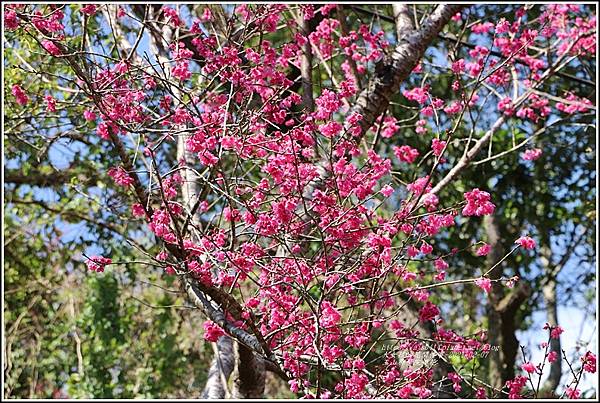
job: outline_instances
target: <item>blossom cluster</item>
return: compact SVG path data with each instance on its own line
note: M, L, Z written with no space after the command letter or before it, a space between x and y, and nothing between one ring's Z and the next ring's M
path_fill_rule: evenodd
M482 338L460 336L444 323L444 313L433 290L456 276L451 258L463 252L444 239L447 229L457 226L459 212L475 221L497 211L491 194L470 185L459 202L433 188L448 171L456 150L471 146L471 136L461 133L464 116L491 108L505 120L541 124L556 110L569 115L591 110L591 101L570 93L553 106L554 99L532 91L520 101L506 90L513 79L525 92L541 79L549 64L535 47L541 39L557 38L556 46L563 52L591 52L591 39L569 48L563 45L592 31L591 22L569 18L570 9L549 5L540 18L551 23L538 31L529 25L522 7L513 20L481 21L465 27L465 35L488 37L439 68L447 70L451 95L444 99L425 74L427 59L411 67L414 77L386 112L372 117L369 108L357 108L367 92L363 77L391 53L385 31L358 21L348 31L331 5L302 5L295 8L285 4L239 5L231 10L243 27L226 40L205 28L217 17L206 7L198 20L190 21L172 7L163 6L157 16L166 32L186 33L167 43L153 43L167 61L161 74L152 73L152 67L133 58L108 59L77 84L96 97L81 107L81 122L95 131L94 141L135 157L106 169L118 189L132 199L126 211L146 224L165 248L154 259L169 275L186 275L214 293L226 292L239 305L229 305L226 319L245 331L259 332L280 359L292 391L314 389L312 360L345 373L319 397L370 398L378 387L389 398L431 398L434 370L417 365L413 353L424 346L419 328L435 328L427 337L440 342L439 353L459 353L470 361L478 351L491 348ZM39 44L53 58L70 61L60 8L48 15L34 13L31 24L45 35ZM375 366L366 359L383 331L395 336L399 350L411 353L405 362L386 352ZM305 45L324 70L335 68L328 79L294 76L303 67ZM490 295L500 280L485 274L467 281ZM510 398L520 397L528 377L520 375L504 385ZM408 324L394 318L407 299L415 304L414 323ZM215 342L227 332L209 320L203 324L205 341ZM101 273L112 259L96 256L85 262L90 270ZM11 8L4 15L6 28L16 30L25 24ZM10 90L17 104L27 106L30 97L17 83ZM465 378L456 371L447 374L455 393L463 392ZM79 8L83 18L100 18L100 6L89 4ZM596 356L590 353L581 359L585 372L596 372ZM523 249L534 249L537 241L525 235L514 242ZM315 26L310 33L304 32L287 11ZM524 152L521 159L532 162L543 154L535 147ZM520 367L526 374L537 374L540 366L528 361ZM488 256L493 246L479 241L476 256ZM55 113L58 100L48 94L44 98L47 110ZM314 95L297 89L296 83L313 85ZM281 28L291 30L287 41L273 34ZM486 397L486 389L478 387L474 392L478 398ZM557 339L563 329L554 326L550 336ZM460 25L463 15L456 12L452 21ZM514 275L505 285L512 287L519 278ZM131 133L139 143L133 152ZM560 358L550 351L548 361ZM117 18L127 18L121 7ZM412 114L405 119L403 107Z

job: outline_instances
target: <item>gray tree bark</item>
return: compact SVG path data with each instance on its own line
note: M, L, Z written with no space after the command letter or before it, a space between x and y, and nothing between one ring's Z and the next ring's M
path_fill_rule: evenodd
M428 47L454 15L462 9L465 5L438 5L418 30L414 30L409 13L409 5L400 5L394 8L398 12L397 25L397 31L400 35L398 42L389 60L384 60L382 67L376 71L375 76L359 95L350 113L358 113L364 117L360 123L363 135L388 106L391 97L399 91L399 86L410 74L422 57Z
M266 371L264 361L258 357L252 350L236 342L235 357L235 367L233 375L234 383L233 394L233 398L246 399L254 399L263 398L266 380Z
M201 395L201 399L223 399L231 397L228 392L227 384L234 367L234 356L232 339L228 336L221 336L218 340L215 350L215 354L209 370L205 387Z

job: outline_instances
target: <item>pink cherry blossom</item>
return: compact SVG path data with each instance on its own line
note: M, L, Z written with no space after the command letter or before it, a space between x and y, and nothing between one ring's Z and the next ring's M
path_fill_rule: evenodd
M49 112L56 112L56 100L50 95L46 95L44 98L45 102L46 100L47 110Z
M337 95L332 91L325 89L321 95L321 96L315 99L315 103L317 107L317 109L314 115L315 119L325 120L330 118L334 112L335 112L341 107L341 103Z
M42 45L48 52L49 53L54 56L58 56L62 54L60 49L53 41L49 40L42 40Z
M132 213L133 215L138 217L145 216L145 211L142 205L138 203L136 203L132 205Z
M487 294L490 292L491 288L491 280L488 278L483 277L478 279L475 282L476 285L483 290Z
M319 131L326 137L332 138L333 137L340 133L343 128L341 124L337 122L333 121L320 126Z
M467 201L466 205L462 211L463 215L468 216L476 216L489 215L493 213L495 209L495 205L490 202L491 197L489 193L484 191L480 191L477 187L471 191L465 193L464 196Z
M4 15L4 24L6 28L10 30L14 30L18 28L19 26L19 20L15 11L11 9L12 10L5 9L3 13Z
M577 113L586 112L592 107L592 103L589 99L581 98L570 92L566 93L566 103L559 102L555 105L558 110L571 115Z
M457 101L455 101L450 105L444 108L444 112L450 115L456 114L461 111L462 107L463 107L461 102Z
M126 187L132 185L134 182L133 178L121 167L116 167L118 168L113 167L108 170L108 175L112 177L117 184Z
M518 151L522 136L511 141L512 126L535 130L553 123L558 114L573 121L596 110L586 88L587 69L577 73L578 85L567 91L552 67L563 59L587 66L595 56L596 22L586 7L567 4L511 7L494 18L470 7L461 13L457 7L435 16L447 6L415 8L424 22L395 42L392 24L377 24L380 18L331 5L239 4L227 9L226 38L219 32L222 18L213 8L167 5L151 10L144 22L137 8L110 10L103 5L85 4L70 9L54 5L10 5L3 10L8 42L19 36L42 45L41 58L59 69L65 80L49 75L42 86L32 85L22 69L15 70L8 104L18 116L34 116L33 121L71 121L98 153L93 159L116 184L108 189L105 214L118 213L135 235L146 228L152 276L167 274L174 280L193 283L214 307L203 327L202 339L215 343L235 326L261 345L254 353L259 359L276 357L292 391L307 398L420 399L435 397L440 379L435 365L421 365L416 353L431 346L444 356L453 353L470 360L492 348L479 322L460 330L444 312L447 293L462 290L457 281L478 295L491 293L494 281L513 288L519 277L473 277L460 261L495 254L511 257L506 245L482 243L481 217L506 208L503 187L480 190L470 183L487 183L500 163L533 161L554 150L532 142ZM528 397L527 382L544 367L527 361L500 391L468 381L473 375L458 366L446 376L459 397ZM98 62L86 65L70 35L81 31L80 23L88 23L89 44L97 54L109 50L120 33L143 23L138 49L118 55L88 55ZM437 38L439 29L470 44L442 54L433 47L454 48ZM421 326L394 314L410 298ZM102 272L112 259L94 255L85 262L90 271ZM590 352L580 358L581 372L596 372L596 356ZM562 359L547 338L541 345L549 363ZM533 250L537 242L525 235L515 241L515 246ZM549 337L557 340L564 329L547 326ZM118 17L110 25L103 20L115 11ZM98 38L108 38L107 49L97 46ZM580 396L573 382L567 394ZM158 55L143 56L149 45ZM440 77L450 88L440 88ZM15 42L13 50L27 48ZM516 220L528 223L526 215Z
M112 260L110 258L106 258L101 256L92 256L87 260L86 264L89 270L100 273L104 271L106 265L112 264Z
M536 368L534 364L530 362L527 362L523 364L522 363L521 367L523 370L529 373L533 373L536 372Z
M448 268L449 267L448 263L441 258L439 258L434 261L434 265L437 270L444 270Z
M407 145L404 145L399 147L394 147L394 153L399 160L410 164L413 163L420 153L415 149Z
M25 105L28 103L29 99L25 92L23 90L19 85L13 85L12 89L12 93L15 98L17 103L21 105Z
M515 241L515 243L521 246L526 249L533 249L537 246L535 240L528 236L522 236Z
M100 137L106 140L110 140L109 127L106 122L100 122L97 127L96 131Z
M423 87L416 87L410 90L405 90L402 92L405 97L410 100L418 102L420 104L425 104L429 98L429 93L427 88Z
M596 355L589 351L587 351L584 356L583 355L580 359L583 364L583 370L586 372L591 373L595 373L596 371Z
M96 13L97 9L97 6L93 4L88 4L86 5L80 9L80 12L88 15L92 15Z
M509 389L508 395L509 399L517 399L521 398L521 391L527 382L527 377L520 375L511 380L507 381L506 385Z
M428 254L432 252L433 251L433 247L429 244L425 242L422 242L420 249L421 253L426 254Z
M464 72L465 70L465 61L464 59L460 59L452 63L451 68L452 71L456 74L460 74Z
M203 323L204 333L203 338L210 342L217 342L220 337L225 335L224 330L212 321L207 321Z
M478 256L485 256L489 253L491 249L491 245L487 244L485 244L483 245L477 249L476 254Z
M341 319L341 315L337 309L328 301L323 301L322 306L320 323L323 327L327 328L329 327L336 326Z
M202 15L199 19L203 22L211 21L213 17L210 8L206 7L205 7L203 11Z
M381 189L381 193L386 197L389 197L394 192L394 188L388 184Z
M419 319L421 322L425 322L434 319L440 312L437 306L432 303L428 300L425 305L420 309L419 314Z
M565 389L565 393L568 398L571 399L579 399L581 393L579 389L569 387Z
M552 328L551 333L551 338L555 339L559 339L561 333L562 334L564 332L563 328L559 326L556 326Z
M442 141L436 138L433 138L431 147L434 155L440 157L447 143L446 141Z
M96 120L96 114L92 111L86 109L83 113L84 119L88 121L92 121Z
M522 155L523 160L531 161L536 160L542 155L542 150L538 148L534 148L536 149L529 149L525 151Z

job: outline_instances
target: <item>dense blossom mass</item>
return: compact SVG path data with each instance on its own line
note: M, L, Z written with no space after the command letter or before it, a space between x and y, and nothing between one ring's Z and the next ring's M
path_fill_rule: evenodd
M152 18L126 6L86 4L66 11L54 4L34 8L12 4L4 8L4 26L11 32L26 32L36 38L36 49L70 69L81 97L80 122L90 130L91 144L107 149L103 168L124 208L106 210L143 223L161 251L145 257L169 276L175 276L209 318L203 325L203 338L211 343L232 336L253 369L259 359L275 367L294 393L311 398L430 398L445 392L464 397L530 397L538 391L530 387L545 365L532 359L515 366L518 372L496 389L447 358L445 366L424 362L417 354L429 349L444 357L454 354L471 363L492 347L483 326L464 334L445 322L445 303L435 290L460 286L487 301L496 291L509 292L521 279L493 270L505 254L537 253L536 233L516 239L513 249L497 251L498 241L473 233L506 202L495 196L495 185L453 184L467 165L515 154L532 170L546 155L533 130L558 117L592 111L591 101L548 84L557 72L576 60L596 57L595 15L585 15L579 5L516 6L496 21L483 20L467 6L416 7L407 20L384 22L411 31L404 36L344 14L345 5L237 4L221 15L203 4L198 19L181 12L180 6L147 6ZM96 43L75 42L65 25L68 18L89 21L108 17L118 30L116 51L89 64L79 57L79 48L100 51ZM10 86L13 101L24 109L32 100L43 101L48 113L62 113L63 97L29 92L27 81ZM454 38L435 53L421 55L441 30L462 35L475 45L461 48ZM91 256L86 263L90 271L101 273L113 263L110 257ZM589 351L579 359L584 372L596 373L596 356ZM468 274L455 262L466 255L478 262L479 271ZM129 34L142 21L151 21L142 43ZM509 121L526 129L517 142L503 126ZM546 350L543 363L561 360L560 352ZM577 383L564 384L568 397L579 397ZM448 88L440 91L434 74L442 77ZM422 41L423 50L411 47L411 42ZM392 86L400 94L390 103ZM551 338L561 336L555 325Z

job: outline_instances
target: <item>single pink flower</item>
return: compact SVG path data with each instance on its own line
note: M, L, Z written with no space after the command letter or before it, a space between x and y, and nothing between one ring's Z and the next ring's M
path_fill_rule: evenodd
M476 254L478 256L485 256L490 253L491 247L489 244L485 244L483 245L477 249Z
M132 205L132 211L133 215L138 217L143 216L145 215L145 211L142 205L138 203L136 203Z
M526 249L534 249L536 245L536 244L535 240L528 236L522 236L515 241L515 243L520 245L521 246Z
M567 389L566 387L565 393L569 399L578 399L580 396L580 390L569 387Z
M47 110L49 112L56 112L56 100L50 95L46 95L44 98L45 102L46 100Z
M389 185L385 185L381 190L381 192L385 197L389 197L394 191L393 187Z
M97 6L93 4L87 4L87 5L81 8L80 11L80 12L85 14L87 15L91 15L95 14L97 10Z
M534 364L530 362L529 362L522 364L521 367L523 370L529 373L534 373L536 370L536 368Z
M559 339L560 335L560 334L564 332L564 329L559 326L555 326L551 331L551 338L555 339Z
M84 119L88 121L92 121L96 120L96 115L93 111L87 110L86 109L83 113Z
M525 151L522 155L523 160L532 161L536 160L541 157L542 153L542 150L538 148L534 148L536 149L529 149Z
M476 280L475 283L475 284L487 293L489 293L491 289L491 280L488 278L483 277L481 278Z
M207 321L203 323L204 332L204 339L211 342L215 342L217 341L219 337L220 337L226 334L225 333L222 328L218 326L218 325L211 321Z
M12 90L13 97L14 95L17 103L24 106L28 103L29 99L25 92L23 90L19 85L13 85Z

